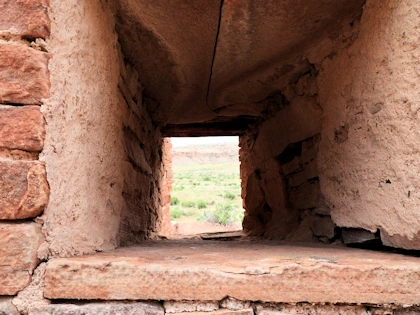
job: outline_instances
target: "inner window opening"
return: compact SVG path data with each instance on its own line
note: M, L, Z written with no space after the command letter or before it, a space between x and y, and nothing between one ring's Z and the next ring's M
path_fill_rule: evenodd
M244 215L244 211L241 196L241 187L238 146L239 140L237 136L219 136L217 137L174 137L170 138L172 145L172 188L170 202L171 234L182 236L210 233L237 232L242 231L242 223Z

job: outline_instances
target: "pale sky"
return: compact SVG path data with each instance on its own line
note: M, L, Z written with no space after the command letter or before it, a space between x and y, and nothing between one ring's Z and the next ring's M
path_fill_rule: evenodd
M178 147L188 145L190 145L205 144L203 145L210 144L233 143L238 144L238 140L239 141L237 136L225 136L221 137L172 137L171 140L173 147Z

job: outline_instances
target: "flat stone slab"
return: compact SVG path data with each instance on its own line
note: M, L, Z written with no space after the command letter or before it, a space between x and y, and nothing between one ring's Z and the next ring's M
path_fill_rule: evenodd
M96 303L74 304L61 304L47 305L30 308L28 315L116 315L114 314L123 315L164 315L164 309L160 304L153 302L137 302L133 303L127 302L108 302L106 303Z
M139 246L122 248L113 251L72 258L59 258L48 261L44 294L46 298L56 299L149 300L198 300L209 301L221 300L227 296L246 301L287 302L333 303L408 304L420 304L420 258L394 254L346 248L335 246L307 246L289 244L278 242L224 241L148 241Z

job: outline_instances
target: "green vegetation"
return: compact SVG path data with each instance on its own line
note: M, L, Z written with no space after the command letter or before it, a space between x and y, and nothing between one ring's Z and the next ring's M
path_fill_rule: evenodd
M184 201L186 202L181 202L181 205L184 207L191 208L195 207L195 202L193 201Z
M172 196L170 200L170 204L173 205L178 205L179 203L179 199L176 197Z
M207 204L203 201L201 200L197 202L197 207L198 209L202 209L207 208Z
M240 195L240 186L239 167L236 163L231 165L208 165L180 166L173 169L174 173L172 194L171 201L171 219L177 221L181 220L192 219L225 225L231 225L242 221L244 212Z

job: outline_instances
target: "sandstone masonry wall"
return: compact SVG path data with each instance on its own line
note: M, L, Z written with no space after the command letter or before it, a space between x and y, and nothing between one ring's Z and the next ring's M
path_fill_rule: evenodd
M420 177L420 130L418 126L420 115L420 92L417 87L420 79L419 67L420 53L420 10L418 1L378 0L367 0L360 23L356 23L342 36L333 40L327 38L317 51L325 50L328 56L324 61L313 60L319 70L319 101L323 109L322 132L318 158L318 164L321 189L330 208L333 220L339 226L364 229L373 232L378 231L384 244L390 246L409 249L420 249L420 201L419 197Z
M45 132L45 122L40 110L45 98L49 96L50 83L49 78L48 63L51 56L45 48L45 40L50 36L50 21L47 14L48 0L36 0L32 1L3 1L0 5L1 14L0 19L0 314L17 314L17 310L11 302L11 297L1 297L2 295L13 296L30 284L35 269L40 261L37 252L44 239L40 222L35 218L44 211L49 199L49 187L46 177L45 164L39 160L39 155L44 146Z
M51 80L51 95L43 109L47 124L47 133L44 150L41 159L46 162L48 178L51 188L50 204L42 217L46 241L42 246L38 256L44 258L55 256L70 256L132 244L154 235L159 228L157 220L160 198L159 194L161 174L162 144L161 136L143 107L142 86L138 81L138 74L122 55L115 27L113 1L59 1L51 0L52 33L47 45L54 57L50 64Z
M240 138L240 152L242 187L242 196L246 210L243 227L249 234L272 239L290 239L300 241L310 241L318 239L326 243L331 243L336 238L335 227L329 215L329 210L326 206L319 188L318 169L316 159L320 139L322 110L317 100L316 72L313 68L311 73L305 74L281 93L269 100L274 106L274 113L269 115Z

